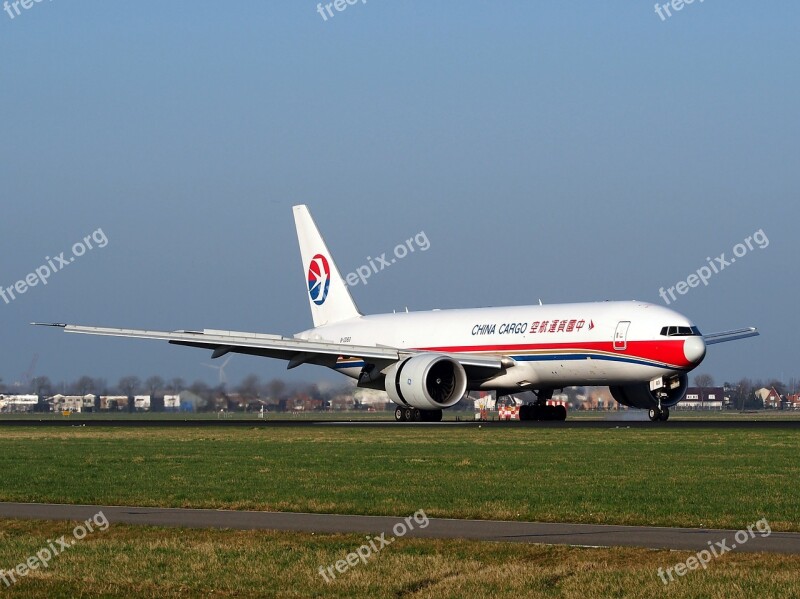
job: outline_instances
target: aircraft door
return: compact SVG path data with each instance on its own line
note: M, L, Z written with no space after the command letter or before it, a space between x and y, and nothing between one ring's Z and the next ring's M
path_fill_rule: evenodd
M630 325L630 321L620 321L616 327L613 344L614 350L621 351L627 349L627 333Z

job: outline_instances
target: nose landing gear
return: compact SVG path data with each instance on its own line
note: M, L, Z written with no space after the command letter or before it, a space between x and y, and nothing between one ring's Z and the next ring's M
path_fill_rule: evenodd
M669 417L669 409L665 407L662 408L656 407L649 409L649 419L652 421L667 421Z

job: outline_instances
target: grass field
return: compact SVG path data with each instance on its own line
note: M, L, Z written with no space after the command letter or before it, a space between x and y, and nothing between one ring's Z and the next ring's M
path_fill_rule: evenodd
M658 576L658 570L686 560L692 553L627 549L595 549L447 540L403 539L326 583L318 569L337 562L364 542L363 535L315 535L299 533L165 529L115 525L89 536L52 560L46 569L40 567L8 588L0 582L0 597L134 597L412 597L419 598L560 597L572 599L623 597L722 598L733 597L800 597L800 556L773 556L766 554L727 554L710 563L705 571L697 569L665 585ZM10 569L47 545L45 541L71 532L72 524L65 522L0 521L0 567Z
M787 429L712 429L626 428L622 422L618 429L565 429L506 427L266 428L262 427L204 428L0 427L0 500L197 507L404 515L423 509L429 517L440 516L578 522L741 528L765 516L773 530L800 530L800 502L797 497L799 435ZM117 524L91 535L8 588L0 581L0 595L12 597L188 597L558 597L582 599L597 597L800 597L800 556L729 553L665 586L657 572L684 561L694 553L620 548L605 549L404 538L327 583L318 568L333 565L365 542L365 535L332 535L251 531L165 529ZM72 531L72 523L0 520L0 569L10 570L55 539Z
M73 427L69 428L0 427L0 500L269 510L386 515L406 515L423 508L430 517L490 518L538 521L741 528L766 516L773 530L800 530L800 502L796 491L800 473L800 437L792 430L628 428L609 429L465 428L228 428L178 429Z

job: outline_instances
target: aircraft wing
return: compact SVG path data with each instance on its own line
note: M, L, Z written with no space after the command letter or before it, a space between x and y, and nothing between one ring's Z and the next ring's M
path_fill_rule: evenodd
M207 329L196 331L189 330L165 331L96 327L56 323L30 323L37 326L46 326L60 328L69 333L146 339L165 340L172 344L209 349L213 351L212 358L217 358L229 353L239 353L287 360L289 369L306 363L330 366L335 365L339 357L360 358L367 362L376 364L382 369L409 355L424 353L418 350L394 348L383 346L365 346L288 338L278 335ZM447 354L467 368L498 370L514 364L512 359L501 356L489 356L457 353Z
M755 327L749 327L740 329L709 334L702 336L707 346L708 345L735 340L751 337L760 335Z

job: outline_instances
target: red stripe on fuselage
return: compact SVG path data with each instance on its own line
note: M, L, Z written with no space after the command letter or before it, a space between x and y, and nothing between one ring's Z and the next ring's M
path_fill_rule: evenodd
M614 349L614 345L612 341L569 343L515 344L456 346L417 348L423 351L434 351L452 353L505 353L548 350L562 351L567 350L572 353L583 352L603 352L611 354L660 362L682 367L688 367L694 365L686 359L683 351L684 340L627 341L627 346L625 350Z

